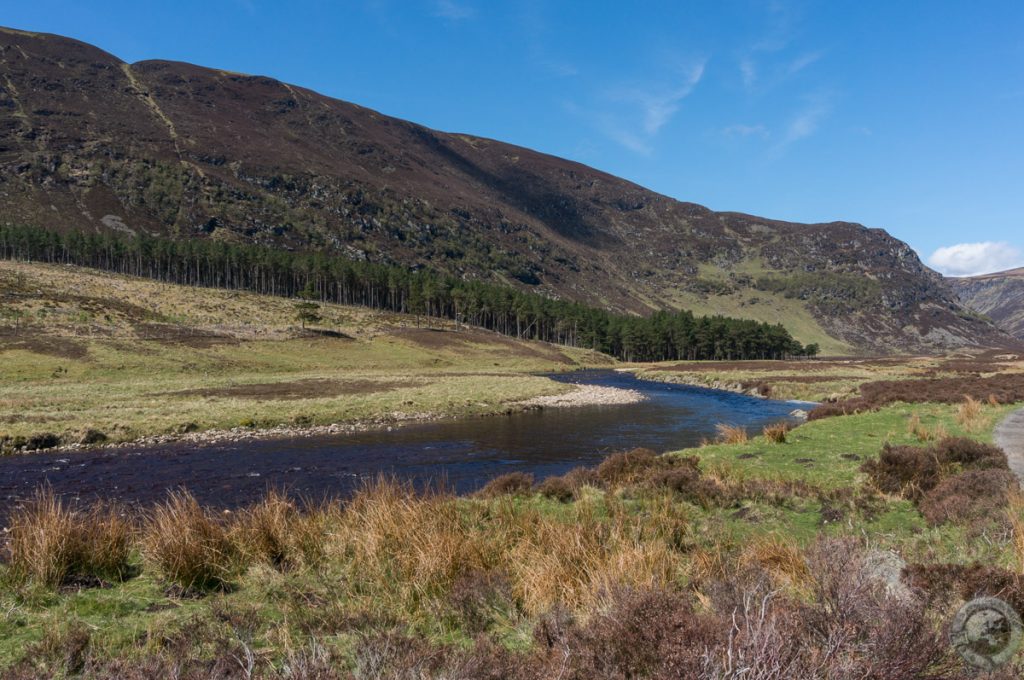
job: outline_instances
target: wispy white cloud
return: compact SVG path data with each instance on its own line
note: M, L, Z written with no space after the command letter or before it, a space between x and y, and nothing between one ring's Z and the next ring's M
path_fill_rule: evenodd
M806 106L795 113L788 121L774 149L775 153L780 153L792 144L815 134L823 121L831 111L832 107L829 97L824 95L816 95L809 98Z
M821 52L810 52L802 55L792 60L788 65L786 70L789 75L793 75L801 71L815 63L821 58L822 54Z
M643 154L651 153L653 140L680 110L683 100L689 96L703 79L707 61L702 59L679 69L669 85L656 85L652 84L615 88L606 92L602 98L610 107L600 108L592 117L598 129L610 139L635 152Z
M454 0L434 0L434 11L435 15L449 20L456 21L467 19L473 17L476 12L475 8L461 2Z
M769 130L764 124L756 124L752 125L746 124L735 124L726 127L722 131L724 135L731 137L748 137L752 136L769 137Z
M1005 242L987 242L962 243L939 248L929 257L929 264L942 273L951 276L970 276L1001 271L1021 266L1024 262L1024 257L1019 249Z

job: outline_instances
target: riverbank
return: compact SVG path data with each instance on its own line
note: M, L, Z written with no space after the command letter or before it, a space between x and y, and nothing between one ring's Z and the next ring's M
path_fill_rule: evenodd
M329 304L319 305L315 328L302 328L296 320L295 301L231 291L189 288L65 267L0 261L0 454L61 447L68 450L107 445L137 445L334 434L444 418L499 414L522 408L517 403L573 390L538 375L614 365L613 359L592 351L519 340L474 328L436 321L429 328L413 316Z
M871 382L912 380L933 378L981 376L1024 372L1024 361L1018 356L995 352L966 351L944 356L857 357L766 361L665 362L657 364L635 366L631 368L639 378L722 390L774 399L810 402L837 402L858 396L861 385Z
M415 413L397 411L384 414L369 420L306 426L286 425L264 428L247 427L158 434L123 442L61 445L43 450L56 453L89 450L103 450L134 449L163 446L173 444L185 444L199 446L259 440L289 439L331 436L377 431L389 431L405 425L426 423L452 419L452 414L427 412ZM563 393L540 396L499 405L496 410L475 412L471 417L490 417L507 416L530 410L553 408L576 408L590 406L625 405L643 401L647 398L637 390L591 385L574 385L555 382L559 389L568 389Z

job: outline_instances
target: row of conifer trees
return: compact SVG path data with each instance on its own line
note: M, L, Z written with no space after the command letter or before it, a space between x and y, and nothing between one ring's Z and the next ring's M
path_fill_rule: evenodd
M689 312L659 312L647 317L624 315L499 284L463 279L428 269L411 269L395 265L359 261L323 252L295 252L259 245L230 243L213 239L173 239L105 232L57 231L19 225L0 225L0 258L78 265L178 284L242 290L285 297L301 296L325 302L359 305L385 310L456 320L511 336L599 350L628 361L774 359L816 354L816 345L802 346L782 326L719 316L696 316Z

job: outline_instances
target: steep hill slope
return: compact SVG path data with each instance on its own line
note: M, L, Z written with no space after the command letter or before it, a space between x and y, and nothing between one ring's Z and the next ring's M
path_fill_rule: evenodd
M843 222L803 225L708 209L668 198L583 165L491 140L438 132L274 80L158 60L128 64L94 47L62 37L0 29L0 210L5 220L43 226L252 241L287 248L319 248L351 257L435 267L463 276L494 279L564 297L636 313L679 307L786 323L801 342L820 342L826 352L917 350L1007 342L993 326L964 312L936 274L906 245L880 230Z
M999 327L1017 338L1024 339L1024 267L1012 270L973 277L949 278L947 280L965 306L992 319Z

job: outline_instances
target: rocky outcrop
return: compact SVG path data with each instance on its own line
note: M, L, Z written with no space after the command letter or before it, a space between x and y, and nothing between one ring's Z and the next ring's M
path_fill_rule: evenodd
M993 320L1002 330L1024 341L1024 267L1014 270L972 277L954 278L946 279L962 303L968 308Z

